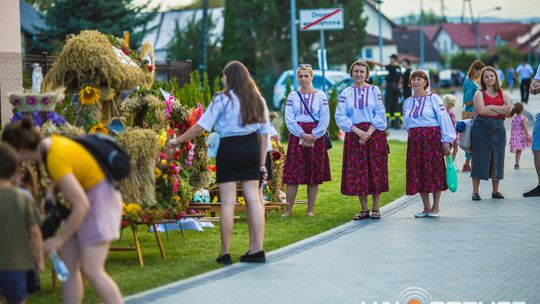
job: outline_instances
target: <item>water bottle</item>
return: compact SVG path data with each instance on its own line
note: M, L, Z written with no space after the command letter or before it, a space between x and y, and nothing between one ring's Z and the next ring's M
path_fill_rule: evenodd
M57 277L61 282L65 282L67 281L69 277L69 273L68 269L63 261L61 260L56 251L52 251L49 256L51 260L54 269L57 275Z

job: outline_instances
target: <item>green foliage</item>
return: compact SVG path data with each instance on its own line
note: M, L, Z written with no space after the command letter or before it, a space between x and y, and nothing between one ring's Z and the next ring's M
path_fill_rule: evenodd
M221 82L221 78L218 76L217 75L214 79L213 86L213 93L214 95L220 91L221 91L221 87L220 86Z
M157 8L149 12L146 9L149 2L139 6L134 5L132 0L118 0L114 1L104 0L95 0L91 1L83 0L54 0L53 4L47 11L45 20L49 27L40 32L40 37L39 46L49 51L56 51L63 43L67 34L78 34L83 30L94 29L104 33L109 33L122 38L124 30L131 32L130 45L134 50L138 48L145 33L152 30L146 28L147 23L154 18L157 12ZM145 30L136 32L141 28Z
M55 0L26 0L27 3L32 5L37 9L42 12L47 11L52 5L54 1Z
M285 96L282 101L281 103L282 107L282 123L280 133L280 137L282 141L287 141L288 138L290 133L286 125L285 116L285 107L286 99L292 90L291 85L291 81L289 77L287 77L286 83L286 87Z
M509 67L516 67L520 64L522 59L524 55L514 48L514 47L508 45L500 46L486 53L482 54L482 59L486 64L490 64L494 62L498 62L500 67L504 71Z
M208 34L206 42L207 50L206 62L201 62L200 53L200 47L202 23L202 18L198 20L195 19L196 14L193 15L192 19L181 29L177 23L174 32L173 39L167 47L167 55L169 59L183 61L190 59L197 67L204 64L209 75L212 78L221 73L221 62L219 55L219 45L221 42L221 37L212 35L216 26L210 15L207 19L206 29Z
M191 4L179 7L179 9L202 9L203 7L203 5L202 0L194 0ZM224 6L224 0L208 0L208 8L219 8Z
M202 102L204 107L208 106L210 103L212 98L211 89L209 82L209 80L208 73L204 73L203 78L203 93Z
M430 9L426 12L424 12L424 25L435 25L441 23L445 23L446 21L446 17L442 16L438 16L433 10L434 9ZM420 15L413 14L411 13L406 17L402 18L400 24L406 26L411 26L420 25Z
M450 66L451 68L460 70L466 73L468 70L473 61L476 60L476 55L472 53L469 53L462 51L459 52L450 59Z
M338 102L338 95L336 87L334 85L334 87L330 92L329 100L330 118L330 122L328 127L328 131L331 139L336 141L339 137L339 128L335 120L335 113L337 108Z

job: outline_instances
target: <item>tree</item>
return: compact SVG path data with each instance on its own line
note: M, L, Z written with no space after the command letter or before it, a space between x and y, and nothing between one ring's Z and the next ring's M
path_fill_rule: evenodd
M37 9L42 12L47 11L52 5L54 1L55 0L26 0L26 2L32 5Z
M196 67L201 64L199 55L200 49L200 43L202 23L202 19L196 20L194 13L191 20L182 28L177 24L174 31L174 37L167 47L167 55L169 59L184 61L190 58ZM218 46L221 42L221 37L215 36L211 36L210 33L214 32L215 24L210 16L208 15L206 27L208 33L207 38L207 61L206 65L208 74L211 79L218 75L220 75L222 67L221 68L220 52Z
M330 122L328 127L328 131L331 139L336 141L339 137L339 128L337 125L335 118L335 113L337 108L338 102L338 97L337 88L334 86L330 92L329 101L330 118Z
M158 8L148 12L146 10L148 3L138 6L132 4L133 0L94 0L90 1L84 0L54 0L53 4L46 12L46 22L49 26L40 32L40 46L47 50L52 51L56 50L58 46L62 45L67 34L78 34L81 30L94 29L104 33L109 33L122 38L124 30L131 32L130 46L135 49L139 47L145 33L153 29L147 29L147 25L156 15Z
M469 53L462 51L459 52L450 59L450 67L454 69L457 69L466 73L468 70L473 61L476 60L476 55L472 53Z
M191 4L183 6L180 6L179 9L201 9L203 6L202 0L196 0L191 3ZM211 8L217 8L224 7L224 4L225 0L209 0L208 3L208 7Z

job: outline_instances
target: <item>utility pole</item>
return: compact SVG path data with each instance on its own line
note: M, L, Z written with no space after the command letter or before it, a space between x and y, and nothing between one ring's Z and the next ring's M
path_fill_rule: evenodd
M424 54L424 15L423 4L423 0L420 0L421 9L420 16L420 68L423 68L424 64L424 59L425 61Z
M379 51L379 62L383 63L383 46L382 27L382 19L381 6L382 0L375 0L376 4L377 4L378 16L378 29L379 35L378 39Z
M291 70L295 71L298 65L298 51L297 40L296 17L296 0L290 0L290 15L291 37ZM292 89L295 90L297 82L296 77L293 77L292 85Z
M208 0L202 0L203 8L203 12L200 37L200 54L199 59L200 57L198 68L200 73L201 91L203 88L204 73L206 69L206 54L207 42L206 44L207 38L207 24L208 4Z

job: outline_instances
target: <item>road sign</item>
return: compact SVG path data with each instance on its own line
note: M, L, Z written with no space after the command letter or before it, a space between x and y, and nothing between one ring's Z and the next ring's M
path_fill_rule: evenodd
M344 29L344 24L343 9L339 8L332 8L330 9L318 9L300 10L300 28L302 31L319 30L329 30Z

